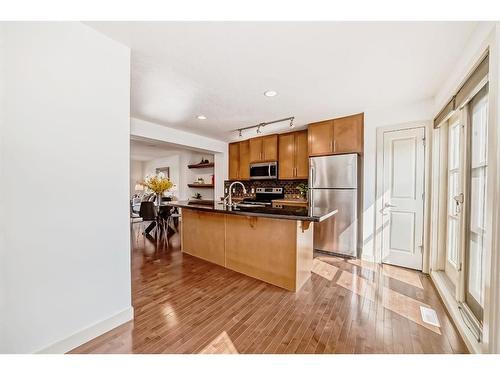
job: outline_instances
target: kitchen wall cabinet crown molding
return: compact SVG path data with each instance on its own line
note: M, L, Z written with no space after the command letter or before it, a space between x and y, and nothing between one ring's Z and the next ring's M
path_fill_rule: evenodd
M348 153L362 153L364 141L364 113L319 122L308 125L309 156L319 156Z

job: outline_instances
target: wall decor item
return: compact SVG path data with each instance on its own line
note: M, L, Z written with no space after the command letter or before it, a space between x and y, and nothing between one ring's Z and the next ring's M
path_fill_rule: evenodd
M199 193L195 193L192 197L192 198L197 199L202 199L202 195Z
M170 168L168 167L163 167L159 168L156 168L156 174L161 173L162 173L168 178L170 178L169 171Z

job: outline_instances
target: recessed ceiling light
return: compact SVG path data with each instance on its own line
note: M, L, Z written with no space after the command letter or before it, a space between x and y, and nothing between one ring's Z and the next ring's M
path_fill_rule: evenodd
M198 114L197 119L201 120L205 120L208 118L204 115L199 115Z
M265 91L264 94L267 97L273 97L277 95L277 92L272 90L267 90L269 91Z

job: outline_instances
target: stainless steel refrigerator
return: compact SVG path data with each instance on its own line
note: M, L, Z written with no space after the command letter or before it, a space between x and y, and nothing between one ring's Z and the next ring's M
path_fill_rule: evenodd
M313 210L337 209L338 213L329 219L319 223L314 223L314 249L325 252L351 257L358 257L358 208L360 199L358 185L359 176L358 171L359 158L357 154L333 155L332 156L310 157L309 162L309 193L310 205Z

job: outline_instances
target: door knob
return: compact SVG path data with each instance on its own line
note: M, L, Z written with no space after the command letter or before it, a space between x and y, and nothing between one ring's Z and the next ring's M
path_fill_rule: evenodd
M386 202L380 211L379 211L382 215L386 215L387 213L385 211L386 208L396 207L397 206L390 203Z

